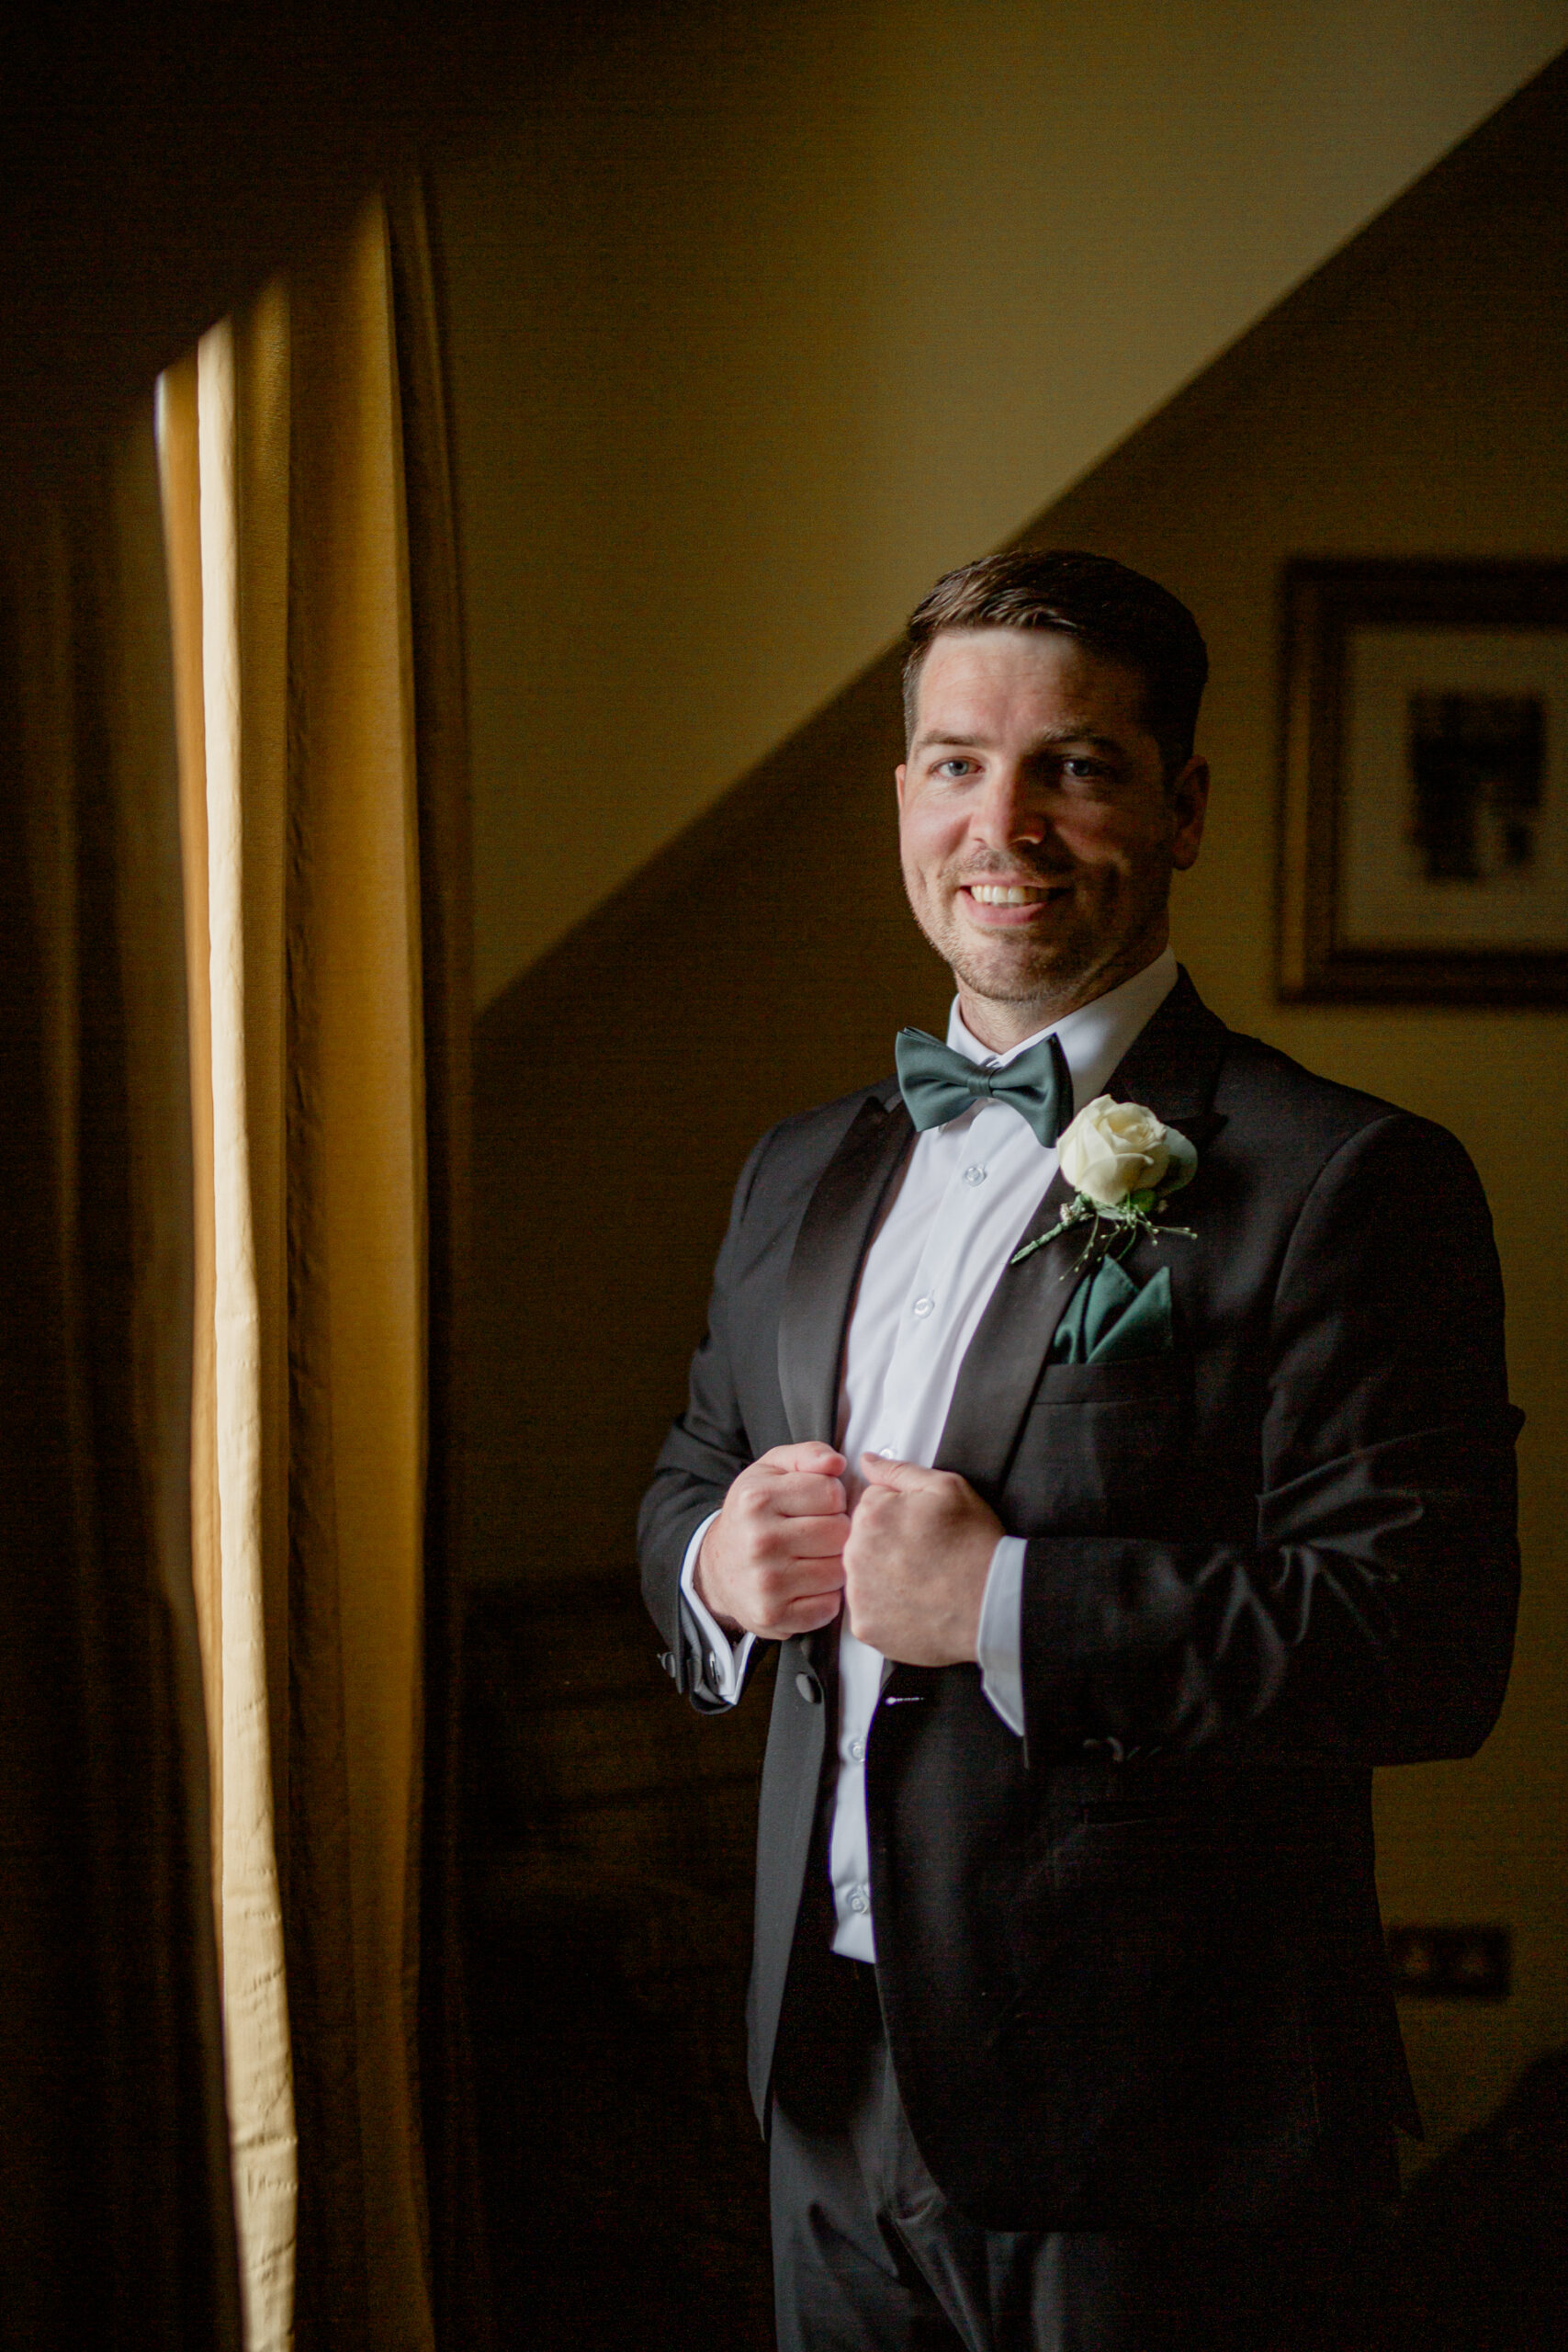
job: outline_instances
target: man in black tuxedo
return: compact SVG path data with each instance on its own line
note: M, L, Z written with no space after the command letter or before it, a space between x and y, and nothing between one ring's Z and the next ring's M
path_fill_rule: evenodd
M1300 2341L1347 2245L1392 2187L1393 2127L1417 2128L1385 1970L1373 1880L1371 1767L1472 1752L1495 1720L1506 1676L1517 1579L1499 1278L1484 1200L1464 1151L1441 1129L1309 1073L1210 1014L1168 951L1168 881L1199 854L1209 777L1191 743L1207 658L1191 615L1164 590L1103 558L1021 552L987 560L942 581L910 620L899 838L912 911L958 984L947 1044L904 1032L899 1076L780 1125L741 1173L685 1412L669 1436L642 1516L643 1585L677 1684L704 1711L735 1702L765 1641L781 1645L760 1812L750 2081L771 2152L779 2338L786 2346L949 2345L1199 2352Z

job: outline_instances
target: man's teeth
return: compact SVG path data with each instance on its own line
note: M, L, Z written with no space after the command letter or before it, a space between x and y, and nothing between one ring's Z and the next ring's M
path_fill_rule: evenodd
M1043 888L1010 886L991 886L974 884L969 886L971 897L983 905L1008 906L1033 903L1043 899L1045 893Z

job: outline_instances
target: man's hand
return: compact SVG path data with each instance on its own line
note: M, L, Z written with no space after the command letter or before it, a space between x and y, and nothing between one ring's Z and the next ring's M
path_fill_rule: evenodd
M990 1561L1005 1529L987 1506L962 1476L866 1453L860 1464L867 1485L854 1510L842 1556L849 1627L857 1637L897 1662L930 1668L976 1660L981 1608Z
M776 1641L830 1623L840 1611L844 1578L842 1554L850 1525L841 1477L845 1458L822 1442L774 1447L749 1466L730 1486L721 1512L704 1537L694 1577L698 1596L728 1634L745 1631Z

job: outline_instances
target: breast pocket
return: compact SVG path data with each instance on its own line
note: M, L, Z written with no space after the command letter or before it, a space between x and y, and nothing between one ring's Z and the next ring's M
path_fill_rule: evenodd
M1134 1362L1046 1366L1025 1417L1007 1481L1003 1522L1019 1534L1169 1533L1185 1446L1191 1426L1192 1359L1174 1353Z

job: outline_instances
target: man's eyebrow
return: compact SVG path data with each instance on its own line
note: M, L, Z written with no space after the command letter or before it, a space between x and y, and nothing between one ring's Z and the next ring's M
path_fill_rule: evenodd
M1031 751L1059 750L1069 745L1084 746L1123 756L1126 747L1119 739L1085 729L1066 727L1047 731L1035 739ZM979 730L934 731L917 735L911 746L911 753L938 748L945 750L985 750L994 748L996 741Z
M1110 753L1123 755L1127 747L1121 739L1097 733L1089 729L1063 729L1037 739L1041 748L1060 748L1068 744L1085 745Z
M934 730L915 736L912 750L921 750L933 747L955 749L989 749L995 741L978 730Z

